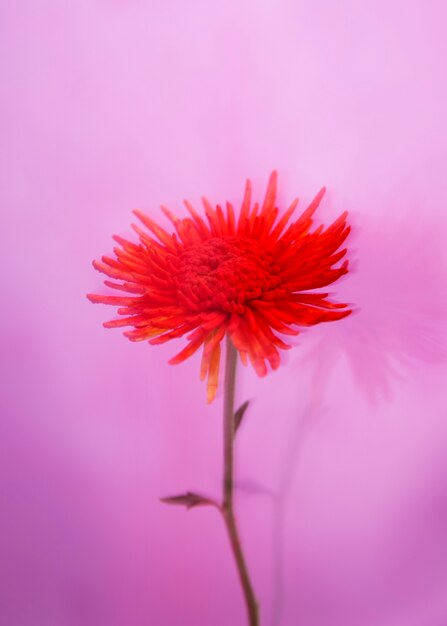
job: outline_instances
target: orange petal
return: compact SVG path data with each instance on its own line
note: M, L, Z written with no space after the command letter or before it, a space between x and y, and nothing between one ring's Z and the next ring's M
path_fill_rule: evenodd
M207 387L207 402L210 403L213 401L217 392L220 363L221 350L220 343L217 343L213 349L210 359L209 366L208 378Z
M276 198L277 184L277 172L273 171L270 176L263 205L262 208L261 215L265 216L267 214L274 208Z

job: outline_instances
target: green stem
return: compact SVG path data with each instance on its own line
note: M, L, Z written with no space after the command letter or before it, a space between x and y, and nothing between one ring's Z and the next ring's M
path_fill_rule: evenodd
M259 607L253 589L241 545L234 510L233 494L234 482L233 476L234 466L234 436L235 432L234 419L234 407L236 372L237 352L229 337L227 338L224 398L224 427L223 431L224 441L223 499L222 512L228 533L232 550L244 595L248 616L249 626L259 626Z

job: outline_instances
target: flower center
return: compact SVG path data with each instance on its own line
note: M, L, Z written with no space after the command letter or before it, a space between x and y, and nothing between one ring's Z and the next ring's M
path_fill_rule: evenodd
M255 240L238 237L228 237L224 239L212 238L196 246L187 249L181 254L176 279L178 293L181 303L193 311L215 310L240 313L244 313L246 302L260 297L264 291L275 287L279 282L279 278L271 273L271 257Z

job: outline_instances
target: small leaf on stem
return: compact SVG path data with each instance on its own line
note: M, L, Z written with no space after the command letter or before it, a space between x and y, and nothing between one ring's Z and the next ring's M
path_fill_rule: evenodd
M238 408L234 415L234 432L236 433L241 423L245 413L249 405L250 400L247 400Z
M199 494L188 491L184 494L182 494L175 496L171 496L159 499L164 503L174 505L180 505L184 506L188 509L198 506L203 506L208 505L215 506L219 508L219 505L213 500L209 498L203 496Z

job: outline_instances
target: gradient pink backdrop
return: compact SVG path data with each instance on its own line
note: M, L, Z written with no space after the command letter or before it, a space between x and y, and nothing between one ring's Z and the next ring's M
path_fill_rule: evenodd
M222 523L213 509L186 511L161 505L157 497L192 489L220 493L221 397L207 408L196 359L172 369L166 362L179 345L156 348L131 343L100 325L112 312L88 302L84 293L100 289L101 277L92 270L90 260L112 250L112 233L129 234L130 210L138 206L157 216L160 202L176 210L185 196L196 202L204 192L214 201L240 200L245 177L251 176L259 196L273 167L279 168L281 202L299 194L305 204L324 183L329 191L319 217L325 221L348 208L356 228L351 241L355 272L336 289L361 309L348 320L305 332L280 371L261 381L249 370L242 370L238 398L254 400L237 441L240 525L266 626L445 626L447 622L447 529L446 309L447 163L446 3L433 0L202 1L80 0L76 2L2 0L0 21L1 83L2 326L1 418L0 623L12 626L243 626L244 608Z

